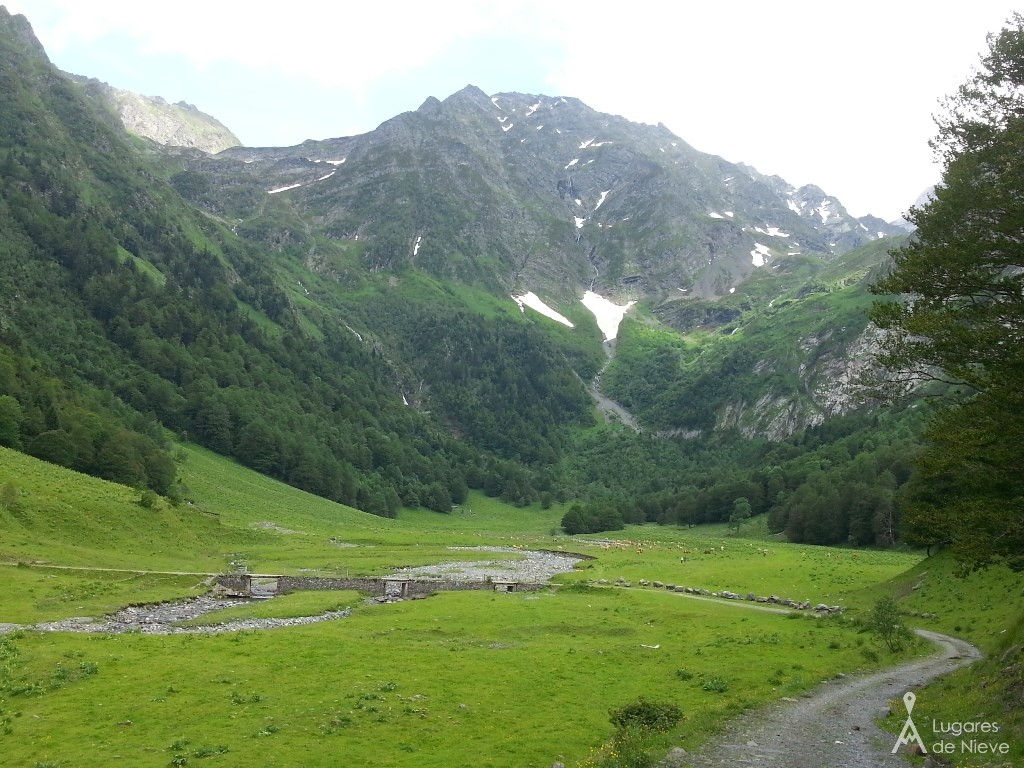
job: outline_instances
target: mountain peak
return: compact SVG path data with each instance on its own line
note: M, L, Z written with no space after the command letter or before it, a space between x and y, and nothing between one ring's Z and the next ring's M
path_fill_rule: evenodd
M487 108L491 106L491 97L475 85L469 84L460 90L454 93L442 102L446 105L453 105L470 104L482 108Z
M37 38L29 21L23 14L10 14L5 6L0 5L0 35L9 38L16 43L23 53L27 53L48 63L49 59L42 45Z
M418 109L417 111L426 114L435 114L441 107L441 101L433 96L428 96Z

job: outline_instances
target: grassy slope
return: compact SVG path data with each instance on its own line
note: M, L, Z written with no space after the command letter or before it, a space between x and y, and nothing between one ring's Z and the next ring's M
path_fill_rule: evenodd
M375 518L296 491L203 451L188 449L180 471L195 504L177 509L146 510L137 504L138 492L69 473L9 451L0 452L0 481L16 484L18 511L0 510L0 551L8 558L112 566L122 561L155 569L217 570L233 557L244 557L255 570L318 568L334 572L380 572L390 567L480 555L445 550L446 545L474 543L576 549L598 556L554 594L444 593L428 600L373 607L362 605L352 593L292 596L242 610L239 614L295 615L348 604L356 609L350 619L290 629L209 637L103 636L21 632L0 637L0 741L12 765L77 765L87 751L92 762L163 766L178 757L208 765L357 765L408 766L577 764L611 733L606 711L642 696L678 703L687 717L665 740L693 748L733 714L807 689L834 674L871 668L880 647L851 621L798 619L692 600L662 590L597 588L577 582L623 576L848 604L854 616L871 603L880 582L899 579L916 558L892 553L852 553L730 537L720 529L630 528L609 548L549 535L562 510L516 510L477 495L450 516L405 511L396 522ZM0 622L98 614L118 605L194 593L200 586L195 576L74 571L8 566L0 574ZM963 614L965 622L994 633L1005 614ZM933 570L928 590L917 590L911 600L940 595L947 576Z

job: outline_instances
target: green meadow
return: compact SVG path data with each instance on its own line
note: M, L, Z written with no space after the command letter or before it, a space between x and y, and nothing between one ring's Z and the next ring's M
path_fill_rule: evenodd
M756 520L734 537L724 528L633 527L610 536L568 538L557 531L564 509L513 508L478 494L448 515L405 509L396 521L372 517L276 483L191 446L180 451L179 474L190 492L182 505L144 504L140 492L73 473L0 448L0 623L24 625L70 617L97 617L121 607L202 594L208 574L243 565L256 574L382 575L399 566L519 556L448 547L494 546L572 551L592 557L541 592L442 592L425 599L380 605L355 592L298 592L209 614L188 623L196 628L232 619L305 617L348 606L349 618L286 628L216 634L159 635L44 632L25 627L0 635L0 748L5 766L424 766L590 766L613 732L608 710L642 699L674 703L685 715L655 746L696 748L740 712L801 694L831 678L878 668L930 650L923 643L893 656L858 623L881 593L897 595L910 623L964 636L995 657L1020 642L1024 584L1018 575L992 570L959 581L948 561L915 553L845 550L787 544L768 537ZM702 600L640 584L640 580L843 605L846 613L826 618L765 612L746 602ZM918 693L920 706L949 719L970 701L970 719L986 701L971 668ZM1019 715L991 712L1015 741L1022 728Z

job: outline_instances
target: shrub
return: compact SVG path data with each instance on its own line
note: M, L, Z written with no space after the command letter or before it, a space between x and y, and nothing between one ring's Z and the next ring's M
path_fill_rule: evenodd
M650 741L651 730L640 727L629 727L618 729L610 744L610 748L601 757L595 768L654 768L657 763L652 753L652 745Z
M913 637L910 631L905 625L899 613L895 599L890 596L884 596L879 598L866 622L868 629L883 640L890 652L898 652L904 649L911 641Z
M721 677L716 676L708 679L702 685L703 690L718 693L723 693L727 691L729 686L727 680Z
M618 729L639 728L651 731L667 731L682 719L683 715L679 707L673 704L664 702L651 702L641 697L637 701L617 709L609 710L610 720Z

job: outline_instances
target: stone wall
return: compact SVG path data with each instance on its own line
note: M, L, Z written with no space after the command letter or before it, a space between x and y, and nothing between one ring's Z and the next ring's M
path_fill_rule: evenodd
M278 594L295 591L328 590L354 590L368 592L375 595L384 595L386 582L396 583L396 580L379 578L341 578L298 576L280 576L278 587ZM495 585L490 582L478 581L433 580L409 580L406 594L410 597L428 595L438 591L493 590ZM217 577L216 582L226 588L239 592L247 591L248 575L225 574ZM534 591L543 589L548 585L517 583L514 591Z

